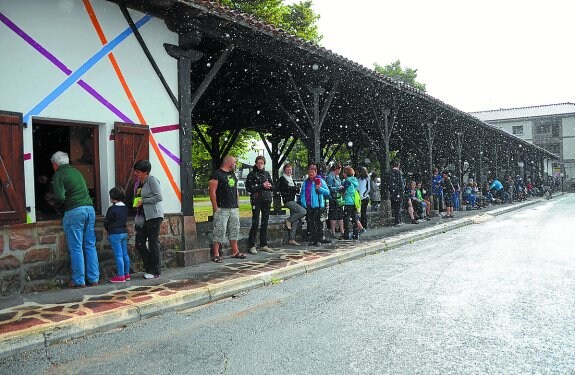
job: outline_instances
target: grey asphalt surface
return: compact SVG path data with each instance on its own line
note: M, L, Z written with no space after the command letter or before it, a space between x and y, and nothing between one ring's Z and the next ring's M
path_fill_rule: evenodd
M172 312L115 330L21 354L0 362L2 374L90 374L113 373L136 374L452 374L564 374L575 373L575 253L573 242L575 195L568 195L401 247L294 278L206 306L176 313Z

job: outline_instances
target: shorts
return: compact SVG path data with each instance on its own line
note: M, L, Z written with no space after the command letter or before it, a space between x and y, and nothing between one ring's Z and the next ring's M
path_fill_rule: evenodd
M330 200L328 215L328 219L331 220L343 220L344 208L338 205L336 199Z
M226 235L230 241L239 239L240 222L239 217L239 208L220 208L213 214L213 241L221 243L225 241Z
M444 197L444 201L445 207L447 207L449 208L454 206L454 203L451 194L445 194Z

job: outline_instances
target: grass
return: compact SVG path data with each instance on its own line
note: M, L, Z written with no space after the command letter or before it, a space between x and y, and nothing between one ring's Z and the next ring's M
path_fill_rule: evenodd
M211 205L206 205L198 206L194 205L194 214L196 222L204 222L208 221L208 216L212 216L213 212ZM247 218L251 217L251 207L250 203L240 203L239 208L240 218ZM201 202L205 202L209 201L209 197L205 196L198 196L200 197L194 196L194 203Z

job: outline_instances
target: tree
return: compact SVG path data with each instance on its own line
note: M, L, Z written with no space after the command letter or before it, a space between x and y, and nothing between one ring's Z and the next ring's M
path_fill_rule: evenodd
M415 88L424 92L426 91L426 85L416 81L417 77L417 69L412 69L407 67L403 68L401 66L400 59L390 64L384 66L374 63L374 70L377 72L395 79L405 83Z
M193 136L193 150L192 165L195 175L194 185L199 189L207 189L209 178L212 172L212 158L205 146L197 136ZM237 159L246 155L249 151L255 147L257 136L254 132L242 130L228 153ZM197 124L198 127L208 144L211 144L212 140L210 136L209 126L205 124ZM226 132L220 136L220 150L227 141L230 133Z
M221 4L229 7L252 15L257 18L267 22L307 41L318 43L322 38L318 30L316 23L320 17L312 10L312 0L304 0L300 2L289 5L282 4L284 0L218 0Z

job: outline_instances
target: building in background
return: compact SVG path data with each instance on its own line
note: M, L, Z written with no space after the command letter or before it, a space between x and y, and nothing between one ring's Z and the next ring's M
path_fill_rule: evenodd
M545 149L557 155L560 159L553 163L553 170L563 174L565 181L575 182L575 103L560 103L555 104L527 107L492 110L470 113L474 116L494 126L501 128L507 132Z

